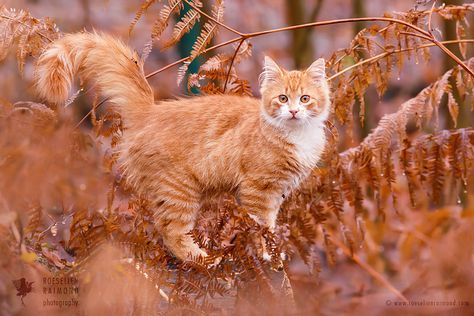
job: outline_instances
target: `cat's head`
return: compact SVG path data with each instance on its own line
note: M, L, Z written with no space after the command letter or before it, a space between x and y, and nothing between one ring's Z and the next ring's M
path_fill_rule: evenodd
M296 128L299 126L306 126L311 122L323 122L328 118L330 107L329 89L325 73L325 61L321 58L312 63L306 70L298 71L288 71L280 67L270 57L265 57L263 71L260 77L263 111L264 118L271 124L278 127L287 128Z

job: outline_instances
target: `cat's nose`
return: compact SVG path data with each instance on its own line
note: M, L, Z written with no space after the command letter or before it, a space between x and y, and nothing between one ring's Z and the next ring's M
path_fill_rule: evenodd
M298 112L298 110L289 110L289 112L293 115L291 116L296 117L296 115Z

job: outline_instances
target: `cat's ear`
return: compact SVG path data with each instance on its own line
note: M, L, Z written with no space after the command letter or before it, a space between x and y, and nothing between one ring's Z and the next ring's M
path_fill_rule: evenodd
M306 69L306 73L314 80L316 81L321 80L326 78L325 65L325 60L322 58L320 58L315 61Z
M261 73L259 78L260 86L264 87L270 83L273 82L277 81L282 76L283 72L281 68L269 57L265 55L264 60L264 64L262 73Z

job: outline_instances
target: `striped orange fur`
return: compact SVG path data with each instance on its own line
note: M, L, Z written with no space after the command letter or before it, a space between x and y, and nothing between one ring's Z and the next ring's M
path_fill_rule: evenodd
M163 236L166 245L179 258L186 259L188 255L206 255L186 233L193 228L205 192L222 190L236 193L241 204L257 221L273 230L279 208L285 196L295 189L316 165L325 145L324 123L329 113L329 91L325 75L324 61L320 58L304 71L285 71L267 56L261 78L261 99L226 95L202 96L184 99L154 102L152 90L144 76L143 64L132 50L115 38L98 33L78 33L67 35L51 44L38 60L36 68L36 87L40 96L56 104L65 103L76 74L99 90L122 116L125 128L120 148L120 159L129 183L154 203L156 224Z

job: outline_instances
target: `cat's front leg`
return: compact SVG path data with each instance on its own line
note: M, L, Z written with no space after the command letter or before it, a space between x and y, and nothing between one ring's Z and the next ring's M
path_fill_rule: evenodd
M274 231L279 209L283 200L281 191L272 184L260 183L258 179L254 181L247 181L242 183L239 190L239 198L241 206L247 210L251 218L261 225L267 227L272 232Z
M253 181L247 181L242 184L239 191L239 197L242 207L246 209L250 217L262 226L267 227L270 232L274 234L279 209L283 201L281 189L270 183L264 183L260 180ZM262 247L262 251L261 255L264 260L271 261L271 257L268 251L263 236L261 241Z

